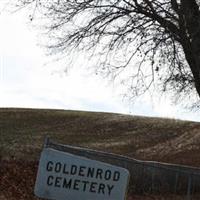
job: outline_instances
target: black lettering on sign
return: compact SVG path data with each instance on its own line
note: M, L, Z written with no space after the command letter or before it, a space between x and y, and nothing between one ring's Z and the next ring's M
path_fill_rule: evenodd
M47 180L47 184L48 186L52 186L53 185L53 181L54 177L52 176L48 176Z
M50 161L47 163L46 170L48 171L52 171L53 169L53 163L54 162Z
M68 165L64 164L63 169L63 174L69 174L68 169L67 171L67 166Z
M120 178L120 172L118 171L116 171L114 172L113 181L118 181Z
M97 183L95 182L91 182L90 186L90 190L89 191L93 193L96 193L96 187Z
M100 193L105 194L105 190L104 192L105 188L105 184L100 183L99 186L98 190L98 194L102 194Z
M72 179L67 180L66 177L63 181L63 188L65 188L70 189L72 185Z
M62 177L56 177L55 182L55 187L60 187L61 185L61 181Z
M109 180L111 177L111 173L113 173L109 170L107 170L106 169L105 174L104 176L105 180Z
M62 164L59 162L58 161L55 165L55 172L58 173L61 171Z
M114 187L114 185L109 186L111 185L107 185L109 197L111 193L111 192Z
M89 177L93 178L94 176L94 168L89 167L88 169L87 176L88 177Z
M96 172L96 178L98 178L102 179L102 176L103 170L98 168Z
M77 172L77 166L76 165L72 165L71 168L71 172L70 173L71 175L75 175Z
M82 181L83 185L83 191L86 191L87 186L89 183L89 181Z
M86 169L86 167L84 166L80 166L79 171L79 176L84 176L85 174L84 173L84 169Z
M80 181L81 180L75 180L74 182L73 189L75 190L79 190L79 186L78 188Z

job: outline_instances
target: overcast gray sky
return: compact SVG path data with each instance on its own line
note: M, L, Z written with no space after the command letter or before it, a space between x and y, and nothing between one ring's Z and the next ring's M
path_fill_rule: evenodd
M51 108L66 109L81 110L98 111L124 113L129 114L176 118L200 121L199 113L193 113L174 106L165 98L159 100L153 101L145 97L140 99L137 103L133 104L130 102L123 100L121 93L116 85L110 83L98 76L92 74L80 67L84 61L80 56L79 61L75 67L69 70L67 74L64 74L65 66L58 62L51 62L51 58L45 56L44 50L38 46L38 40L37 31L29 25L28 25L23 13L12 14L4 13L0 13L0 25L1 29L0 34L0 107L20 107L43 108Z

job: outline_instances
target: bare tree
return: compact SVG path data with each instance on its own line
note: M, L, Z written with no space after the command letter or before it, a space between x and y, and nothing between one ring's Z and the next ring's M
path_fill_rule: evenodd
M49 21L46 25L50 38L48 47L54 53L65 53L73 49L82 50L87 50L92 54L98 53L99 57L97 64L99 70L116 75L122 73L128 69L127 75L127 79L130 84L131 92L135 96L145 93L153 85L161 86L162 91L172 91L184 97L195 93L200 97L200 19L199 2L196 0L45 0L17 0L17 4L20 8L28 5L32 7L31 16L31 21L38 13L43 15Z

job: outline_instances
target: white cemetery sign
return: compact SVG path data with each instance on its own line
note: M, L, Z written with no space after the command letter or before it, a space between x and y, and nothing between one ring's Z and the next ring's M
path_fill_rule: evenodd
M49 148L45 148L42 153L40 160L38 172L35 187L35 194L39 197L48 199L61 200L125 200L126 193L129 177L129 173L126 169L101 162L89 159Z

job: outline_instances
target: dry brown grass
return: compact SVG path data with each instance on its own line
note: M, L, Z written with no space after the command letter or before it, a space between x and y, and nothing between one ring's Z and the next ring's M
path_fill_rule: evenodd
M55 141L71 145L75 145L87 147L120 154L140 159L160 161L200 167L200 123L170 119L153 118L107 113L99 113L72 111L52 110L16 109L0 109L0 167L1 171L0 176L0 200L20 199L25 200L25 199L36 200L37 198L33 196L33 189L37 168L37 163L45 137L48 136ZM158 200L167 199L182 199L182 197L173 196L169 195L165 196L137 196L130 194L128 200L136 199L141 200L141 199L148 200L153 199ZM22 173L26 179L20 178Z
M0 142L0 156L4 159L8 159L12 158L34 160L38 159L44 141L45 135L59 142L72 145L76 145L93 148L125 155L139 159L143 159L161 161L196 166L200 166L200 123L170 119L154 118L142 117L126 115L106 113L98 113L74 111L52 110L17 109L0 109L0 129L1 133Z

